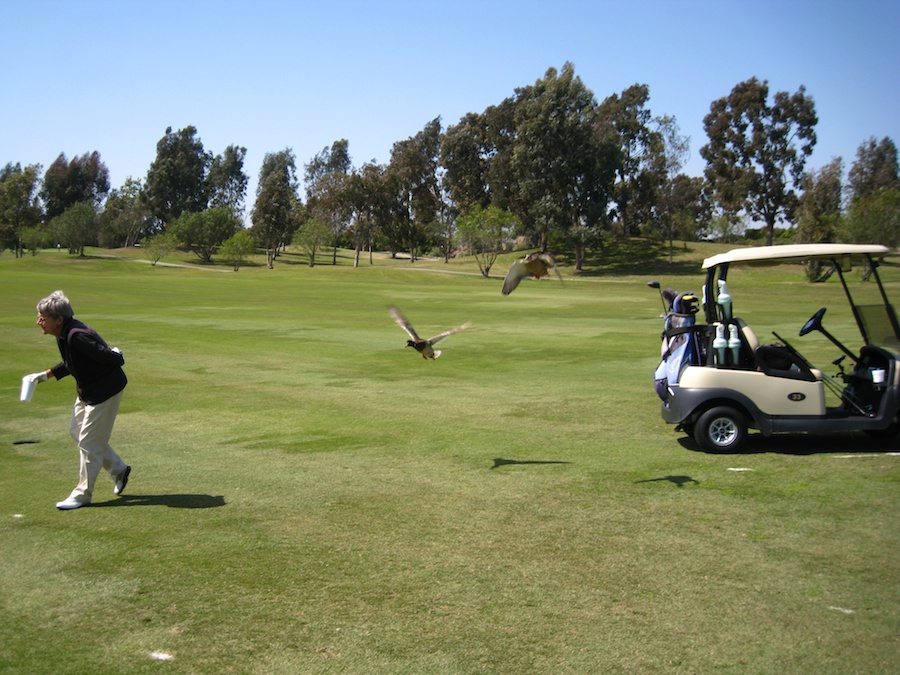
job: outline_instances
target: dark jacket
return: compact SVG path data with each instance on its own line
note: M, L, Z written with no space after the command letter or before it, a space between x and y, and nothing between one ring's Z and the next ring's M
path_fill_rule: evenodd
M128 382L122 367L125 357L111 349L98 333L88 326L73 318L64 322L61 335L56 338L63 361L50 369L58 380L70 374L75 378L78 397L88 405L96 405L103 402L122 391Z

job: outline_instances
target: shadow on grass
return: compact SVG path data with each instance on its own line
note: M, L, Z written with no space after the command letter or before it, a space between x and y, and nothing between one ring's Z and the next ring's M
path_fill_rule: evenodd
M496 458L493 460L494 464L491 468L493 469L501 466L512 465L541 464L568 464L571 462L561 461L556 461L524 460L519 460Z
M200 509L220 507L225 505L225 500L223 496L216 496L201 494L170 494L168 495L122 495L117 500L100 503L93 502L92 507L150 506L165 506L170 508L191 509Z
M749 434L742 452L736 453L722 453L706 452L699 447L693 438L686 436L681 437L677 440L685 449L706 454L727 454L748 455L768 453L801 456L838 453L855 455L874 454L884 454L898 451L897 439L876 439L862 433L831 434L776 434L767 438L761 434Z
M671 475L658 478L635 481L635 484L641 483L658 482L667 481L673 483L679 488L683 488L685 484L691 483L696 484L700 482L688 476L679 476Z

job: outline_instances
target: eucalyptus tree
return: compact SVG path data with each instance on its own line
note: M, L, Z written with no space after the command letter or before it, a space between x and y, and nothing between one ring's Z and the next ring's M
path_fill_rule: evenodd
M212 158L206 177L207 188L209 196L208 205L212 207L228 207L234 214L239 215L243 213L249 179L243 167L247 151L245 147L228 145L223 153Z
M394 196L393 213L387 233L395 246L408 248L411 261L415 260L421 246L425 243L428 227L437 219L441 206L441 194L437 173L440 150L441 118L435 118L413 137L396 143L392 147L390 162L387 171L387 179Z
M255 202L251 215L252 226L251 233L260 246L265 249L268 269L273 269L278 248L290 240L290 236L299 221L298 214L302 207L297 191L298 187L295 158L292 150L288 148L281 151L265 155L260 171Z
M689 157L690 138L681 134L675 117L666 115L655 119L658 142L659 159L657 163L659 180L657 191L656 221L660 231L668 241L670 264L673 260L673 247L674 239L689 226L689 218L694 210L696 216L702 190L702 179L695 182L688 179L680 172Z
M768 82L752 78L735 86L729 95L713 102L704 120L704 128L710 141L700 149L700 154L706 161L705 175L719 205L732 217L742 211L751 219L765 224L768 245L772 244L776 222L792 222L798 199L795 190L800 184L806 159L811 154L816 141L815 127L818 121L813 99L807 95L802 85L796 93L776 92L770 104Z
M615 205L611 215L621 237L639 234L643 225L652 219L654 206L658 203L657 189L660 182L660 154L664 144L659 131L654 129L652 113L647 105L650 97L649 87L645 84L635 84L620 93L607 97L599 106L600 127L615 137L619 153L616 168L616 178L612 193L612 200Z
M143 195L156 222L156 229L164 230L166 225L185 212L198 213L207 207L209 199L207 172L213 159L210 153L206 152L194 126L188 126L176 133L168 126L164 136L157 142L157 154L147 173Z
M44 175L40 195L44 203L45 215L48 220L55 218L75 204L81 202L87 203L94 207L98 207L106 197L110 190L109 170L102 161L98 152L94 151L76 157L69 161L64 153L60 154L48 168Z
M900 189L900 179L898 179L898 154L896 146L890 138L886 137L878 141L873 137L858 147L855 161L852 165L849 174L849 186L851 194L851 200L857 200L869 197L884 189Z
M484 115L469 112L455 125L448 128L442 135L440 162L445 171L444 182L450 198L457 213L467 213L476 208L486 209L491 203L491 194L489 178L493 148L487 137L489 129Z
M515 134L509 166L515 185L510 208L537 240L541 249L545 251L551 231L566 237L574 228L596 228L605 220L619 155L613 138L598 125L598 109L593 94L575 74L573 65L567 62L559 73L553 68L548 69L544 78L531 86L518 89L512 109ZM577 257L583 257L583 238L575 240Z
M836 158L819 170L805 173L801 181L802 193L799 199L796 214L796 237L799 243L835 243L842 213L843 193L843 162L841 158Z
M878 243L893 247L900 244L900 181L898 177L898 164L897 149L892 140L886 137L877 143L873 137L859 147L849 175L851 197L841 236L847 240L860 243Z
M843 162L841 158L837 158L817 171L805 172L801 182L802 192L795 215L796 225L795 240L799 243L829 243L837 241L838 233L841 229L843 194ZM820 280L821 261L811 261L806 264L806 276L811 281Z
M38 197L41 167L39 164L29 165L23 169L20 164L7 163L0 171L0 247L12 249L17 257L23 256L21 234L25 228L35 228L40 224L42 215Z
M386 167L370 161L351 174L349 184L349 203L353 216L350 226L350 232L355 251L354 267L358 267L361 252L364 246L369 250L369 263L373 264L372 253L373 239L382 224L389 223L392 216L393 195L389 191L390 184L386 175Z
M327 226L332 234L331 238L333 246L333 263L336 264L337 249L341 238L352 218L352 206L349 202L350 180L352 169L352 162L349 152L349 143L345 138L334 142L330 148L326 147L304 166L304 179L306 187L307 201L306 207L309 217L317 219L319 223Z

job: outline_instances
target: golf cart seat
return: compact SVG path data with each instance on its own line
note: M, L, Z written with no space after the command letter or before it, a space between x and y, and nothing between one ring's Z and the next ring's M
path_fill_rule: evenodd
M760 346L760 344L755 334L743 319L739 318L734 318L734 322L737 324L744 341L751 353L755 353Z
M786 378L812 382L820 378L822 374L817 375L802 358L781 345L766 344L758 347L755 351L755 357L759 369L768 376Z

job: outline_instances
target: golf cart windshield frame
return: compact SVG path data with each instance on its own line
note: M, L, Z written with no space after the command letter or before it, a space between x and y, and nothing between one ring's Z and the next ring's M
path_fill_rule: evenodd
M838 275L865 344L873 343L897 350L900 346L900 325L893 307L889 301L877 270L879 259L891 252L887 247L875 245L814 244L759 247L736 249L706 259L703 264L706 274L706 281L703 291L703 304L707 323L712 324L723 320L715 296L719 281L726 281L730 265L747 265L756 266L819 261L833 265ZM882 305L858 305L854 302L843 272L860 261L868 265L877 284L882 300Z

